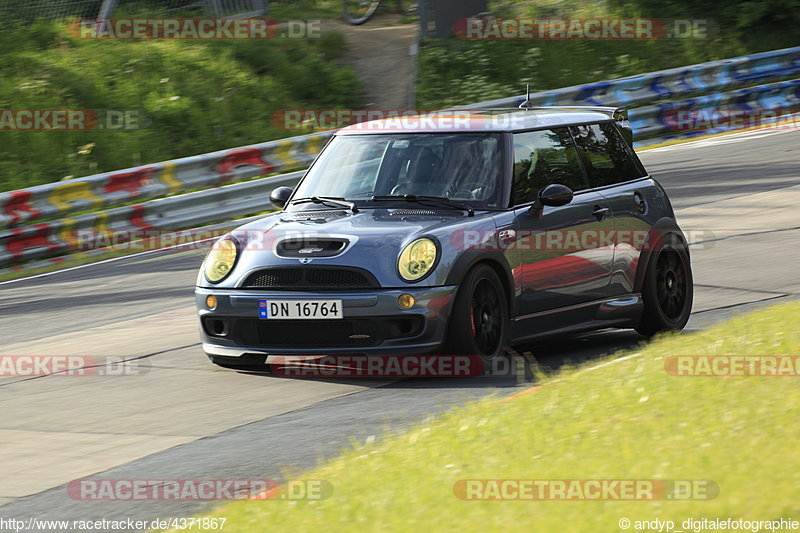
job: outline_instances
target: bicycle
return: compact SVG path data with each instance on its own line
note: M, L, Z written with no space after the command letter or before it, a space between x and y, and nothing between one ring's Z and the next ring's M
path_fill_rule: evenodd
M381 3L381 0L343 0L344 14L344 18L347 23L354 25L361 25L370 19L377 10ZM402 0L395 0L396 6L396 12L408 15L413 14L417 8L417 2L413 2L409 10L404 9Z

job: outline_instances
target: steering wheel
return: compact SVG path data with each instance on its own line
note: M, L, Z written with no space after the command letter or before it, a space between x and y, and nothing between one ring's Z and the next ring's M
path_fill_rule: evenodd
M477 199L475 191L481 190L479 188L472 190L461 187L463 188L448 189L447 194L448 198L457 199L464 199L473 200Z
M391 195L400 195L407 194L409 189L408 184L406 183L402 183L398 185L397 185L391 189L390 194Z

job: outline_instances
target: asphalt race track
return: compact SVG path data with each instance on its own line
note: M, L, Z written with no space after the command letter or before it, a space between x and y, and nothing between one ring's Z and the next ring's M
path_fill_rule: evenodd
M124 479L283 479L286 472L300 472L356 441L379 438L387 427L398 428L479 396L514 393L526 384L515 377L383 381L371 380L300 380L220 369L210 364L200 349L193 309L193 285L203 251L149 253L0 285L1 355L76 355L136 359L139 373L122 376L96 375L88 377L0 377L0 503L5 517L50 519L149 519L193 515L209 504L194 502L88 502L70 498L65 485L81 477ZM697 330L740 311L800 296L800 164L800 131L755 131L713 138L641 152L645 165L669 192L680 223L690 237L696 290L693 314L687 330ZM540 364L554 368L566 361L581 362L642 344L643 339L631 331L610 331L528 348Z

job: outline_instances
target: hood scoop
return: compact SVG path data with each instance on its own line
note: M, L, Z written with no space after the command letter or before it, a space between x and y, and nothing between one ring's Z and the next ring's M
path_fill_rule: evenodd
M433 216L437 214L434 210L412 209L398 209L390 212L391 215L396 216Z
M300 258L333 257L342 253L347 247L350 242L348 239L339 237L301 237L297 238L286 238L278 242L275 248L275 252L279 257L292 258Z
M311 210L305 211L287 213L281 216L281 221L289 222L300 221L307 221L328 220L347 216L349 213L343 210Z
M390 216L461 216L461 212L457 211L424 209L395 209L390 211Z

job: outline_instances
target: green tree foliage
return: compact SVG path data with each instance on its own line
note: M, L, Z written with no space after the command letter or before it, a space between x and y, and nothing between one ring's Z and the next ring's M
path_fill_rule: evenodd
M609 6L623 14L668 19L713 19L719 26L720 35L725 39L740 42L748 49L763 50L800 45L800 0L728 0L721 2L714 0L609 0Z
M89 109L138 110L147 118L146 128L133 131L112 131L95 129L87 131L0 132L0 190L22 188L71 176L75 177L294 135L272 123L273 114L281 109L359 106L360 83L352 70L337 63L346 47L341 34L327 34L320 39L248 41L195 41L159 40L143 41L83 40L72 37L61 23L39 22L13 31L0 32L0 109Z
M577 18L620 17L641 17L671 21L697 20L700 30L692 38L639 40L461 40L456 38L440 41L429 39L421 50L417 92L419 105L426 108L458 105L523 93L528 83L534 92L598 81L792 46L800 45L800 0L760 0L723 2L708 0L612 0L596 2L569 0L541 5L535 2L511 2L499 0L490 3L491 14L496 17Z

